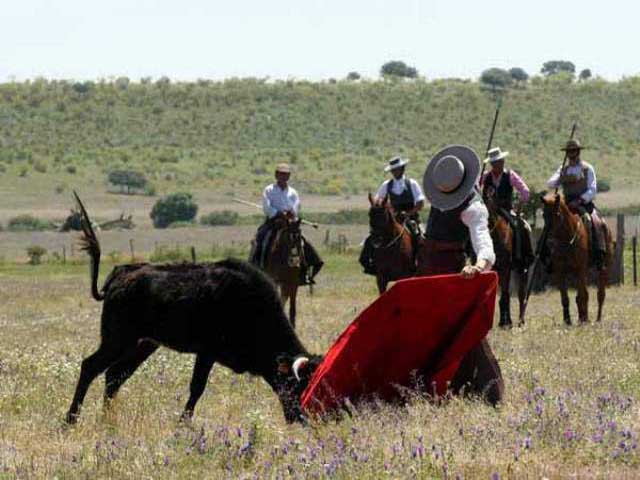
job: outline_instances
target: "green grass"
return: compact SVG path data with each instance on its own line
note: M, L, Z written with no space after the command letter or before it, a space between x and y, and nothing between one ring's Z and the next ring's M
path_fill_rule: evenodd
M98 346L100 304L90 299L87 264L27 266L4 263L0 267L0 478L254 478L429 478L438 477L491 478L495 472L503 478L634 477L640 464L636 445L640 431L640 370L637 359L640 338L640 303L633 287L609 289L603 324L564 328L557 291L532 297L527 326L509 332L493 330L489 339L501 364L507 387L505 402L497 411L479 403L457 399L439 407L416 397L405 407L360 408L340 423L314 423L307 427L285 425L277 399L262 380L238 375L216 365L191 425L181 425L177 418L187 396L193 357L161 349L125 386L110 413L101 411L102 380L96 381L89 392L79 425L67 430L61 422L73 392L81 360ZM355 255L330 255L312 297L305 288L299 299L299 335L311 351L324 352L342 330L376 295L373 278L360 274Z
M123 168L140 170L162 193L187 188L217 189L220 193L254 193L271 179L274 164L285 160L293 164L296 185L304 194L358 195L375 188L383 176L381 169L390 155L398 153L411 157L410 174L420 177L426 160L447 143L465 143L483 152L495 107L494 99L475 82L451 80L400 82L357 82L317 83L297 81L266 83L257 79L216 82L117 85L106 81L89 85L86 92L75 91L71 82L42 80L0 84L0 111L6 140L0 155L0 184L47 177L51 189L93 181L106 190L107 172ZM525 88L507 90L494 143L511 152L509 160L537 190L561 160L559 148L568 136L573 120L579 120L578 136L591 148L584 155L611 184L614 190L638 184L637 139L640 121L640 76L613 82L599 80L570 84L558 79L535 79Z

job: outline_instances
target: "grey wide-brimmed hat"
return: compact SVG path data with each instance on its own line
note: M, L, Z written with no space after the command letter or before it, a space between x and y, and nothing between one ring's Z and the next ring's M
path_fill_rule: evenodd
M476 184L480 173L480 160L476 152L467 146L459 145L447 146L435 155L428 164L423 179L424 192L431 205L443 211L454 209L463 203L469 196Z
M408 164L409 163L409 159L404 158L397 156L389 160L388 164L383 171L387 172L404 166Z
M492 164L498 161L503 160L509 155L509 152L502 152L500 148L496 147L497 148L493 148L487 152L487 157L484 161L484 163L490 163Z

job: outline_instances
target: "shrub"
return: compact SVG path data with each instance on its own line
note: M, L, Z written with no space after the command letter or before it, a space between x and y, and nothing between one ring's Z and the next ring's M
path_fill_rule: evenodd
M109 173L108 178L109 182L114 185L120 187L123 193L126 187L126 194L131 194L133 190L146 188L147 181L143 174L139 172L131 170L114 170Z
M77 169L75 165L67 165L66 168L66 172L70 174L75 174L77 173Z
M43 220L36 218L31 215L27 214L23 214L9 219L7 226L7 229L11 231L39 231L51 229L52 225L49 221Z
M222 225L234 225L238 223L239 218L239 214L236 212L228 210L223 210L221 211L217 211L211 212L205 215L200 218L200 223L203 225L215 226Z
M33 167L36 172L42 173L46 173L47 171L47 165L43 161L39 160L37 161L36 161Z
M26 251L29 258L29 264L33 265L37 265L41 263L41 258L48 252L45 248L38 245L35 245L27 247Z
M597 191L600 192L607 192L611 190L610 180L603 178L597 180Z
M155 204L150 214L153 223L156 228L165 228L174 222L185 221L190 221L194 219L197 213L198 207L195 203L190 193L174 193L161 198Z

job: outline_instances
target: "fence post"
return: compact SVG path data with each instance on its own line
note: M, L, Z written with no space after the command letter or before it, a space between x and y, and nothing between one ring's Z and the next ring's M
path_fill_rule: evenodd
M192 263L196 263L196 251L194 246L191 246L191 253Z
M625 243L624 214L618 214L617 217L616 248L615 257L616 266L618 274L618 278L617 283L620 285L624 285L624 249Z
M634 235L632 239L632 248L633 270L633 282L634 286L637 286L637 235Z
M63 243L62 250L62 260L63 264L66 264L66 247ZM634 253L635 255L635 250Z
M132 263L135 262L134 242L134 241L131 237L131 239L129 239L129 244L130 248L131 258Z

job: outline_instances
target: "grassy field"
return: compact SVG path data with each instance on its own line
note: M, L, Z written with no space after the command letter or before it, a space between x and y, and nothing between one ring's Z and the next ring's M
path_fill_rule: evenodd
M81 359L93 351L98 344L100 304L90 299L87 264L50 264L34 267L4 262L0 270L0 478L488 478L635 478L640 464L637 444L640 431L640 300L633 287L610 288L604 323L572 328L563 327L557 291L533 297L526 326L509 331L492 330L489 338L502 367L507 387L505 403L496 410L479 403L457 399L437 407L416 396L406 407L362 408L340 423L317 423L307 427L285 425L277 399L261 379L235 375L223 367L215 367L191 425L180 424L177 419L187 395L193 357L161 349L123 388L113 411L103 413L101 403L103 380L96 381L89 393L79 425L68 430L61 424L76 382ZM350 321L376 297L373 279L360 274L354 255L329 255L313 297L306 290L301 294L298 320L300 337L311 351L323 353Z
M383 178L382 167L393 153L412 158L411 174L422 175L424 163L446 144L463 143L483 152L495 107L495 98L477 82L452 79L408 82L376 81L348 82L268 81L260 79L235 79L222 82L132 82L119 80L77 83L43 78L28 82L0 83L0 189L21 189L28 178L43 185L37 194L41 200L57 190L79 185L105 192L107 174L114 169L131 169L143 172L159 194L185 189L251 195L269 181L274 164L285 160L293 164L298 189L304 194L363 195ZM565 142L574 121L579 121L578 135L589 148L583 156L598 168L600 177L609 181L613 189L631 189L640 180L637 145L640 120L640 77L629 77L613 83L599 79L575 83L563 75L547 78L535 77L525 86L507 90L494 143L511 152L509 163L520 171L537 191L561 161L560 146Z

